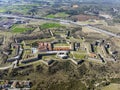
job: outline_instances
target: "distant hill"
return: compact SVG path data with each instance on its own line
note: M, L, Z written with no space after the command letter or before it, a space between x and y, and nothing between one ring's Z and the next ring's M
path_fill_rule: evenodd
M120 2L120 0L32 0L35 1L74 1L87 2ZM25 1L26 0L24 0L24 1Z
M108 2L109 3L120 2L120 0L80 0L78 1L89 2Z
M73 1L86 2L93 2L100 3L104 2L109 3L120 3L120 0L60 0L63 1ZM55 0L55 1L56 1L57 0Z
M10 1L27 1L25 2L29 1L33 1L31 2L38 1L47 1L60 2L77 2L75 1L80 2L89 2L102 3L120 3L120 0L0 0L1 1L5 1L3 2Z
M28 0L30 1L48 1L52 2L50 1L59 2L77 2L75 1L80 2L89 2L102 3L120 3L120 0ZM23 0L26 1L27 1L27 0Z

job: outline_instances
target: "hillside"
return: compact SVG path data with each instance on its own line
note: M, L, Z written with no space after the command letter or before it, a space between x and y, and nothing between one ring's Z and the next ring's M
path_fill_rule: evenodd
M70 62L62 61L64 62L58 62L54 63L54 65L47 67L46 66L46 65L41 64L39 65L35 64L34 66L32 65L25 67L24 66L24 71L22 67L18 69L13 69L12 72L7 71L1 72L0 73L2 76L2 78L5 78L10 79L8 78L15 79L30 79L34 84L32 88L32 90L91 90L95 89L96 90L101 89L101 88L109 85L112 83L120 84L120 75L119 64L120 62L113 64L109 63L101 65L96 63L93 63L85 62L78 66L77 66ZM112 65L111 66L111 67L108 66Z

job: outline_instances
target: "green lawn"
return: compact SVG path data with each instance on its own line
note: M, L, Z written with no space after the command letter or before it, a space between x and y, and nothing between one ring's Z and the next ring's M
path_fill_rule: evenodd
M26 27L22 26L24 27L20 27L19 25L14 25L11 27L11 31L14 33L23 33L29 30L34 30L34 28L30 28Z
M55 18L55 15L51 14L49 15L47 15L46 18Z
M59 44L54 44L55 48L57 46L71 46L69 44L65 43L57 43Z
M56 28L64 27L60 24L58 23L45 23L41 25L40 28L43 29Z
M86 55L87 54L84 54L73 52L73 57L76 59L84 59Z
M12 32L17 33L21 33L25 32L29 30L34 30L31 28L16 28L12 30Z
M50 55L48 56L43 56L42 59L45 60L55 59L56 57L56 55Z

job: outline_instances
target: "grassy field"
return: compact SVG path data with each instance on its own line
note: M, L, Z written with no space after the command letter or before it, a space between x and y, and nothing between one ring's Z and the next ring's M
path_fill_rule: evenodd
M73 37L70 37L69 40L75 42L80 42L80 43L84 41L81 39L77 39Z
M82 83L81 82L80 80L71 80L70 82L62 83L54 85L53 86L52 84L48 90L87 90L86 86Z
M8 11L14 13L27 14L28 14L31 9L35 6L37 5L31 5L33 4L29 5L14 5L16 6L12 5L14 6L7 5L9 6L4 6L0 7L0 12L2 12L3 13Z
M92 33L101 33L98 31L96 31L87 27L82 27L82 31L85 33L89 33L87 34Z
M48 56L43 56L42 59L45 60L55 59L56 57L56 55L50 55Z
M51 14L49 15L47 15L46 18L55 18L55 15Z
M39 26L41 27L39 28L43 29L56 28L64 27L60 24L58 23L45 23Z
M96 26L99 28L110 32L115 33L115 34L120 33L120 30L119 25L110 26L106 25L99 25L101 26Z
M64 12L59 12L59 13L47 15L46 17L49 18L64 18L70 16Z
M92 20L89 20L85 21L78 21L79 24L83 24L84 25L85 24L96 25L96 24L107 25L107 22L104 20L96 20L90 21Z
M87 54L83 54L78 52L72 52L74 58L77 59L84 59L86 55Z
M59 44L54 44L55 47L60 46L71 46L69 44L65 43L57 43Z
M34 28L28 27L18 25L14 25L11 27L11 31L14 33L23 33L30 30L34 30Z

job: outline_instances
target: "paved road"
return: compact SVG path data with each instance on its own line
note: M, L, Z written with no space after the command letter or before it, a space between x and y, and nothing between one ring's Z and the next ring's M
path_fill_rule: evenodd
M70 20L57 19L51 18L47 18L34 16L19 16L8 14L0 14L1 17L11 17L16 18L29 19L35 19L33 20L37 19L40 20L38 19L48 20L57 21L67 23L76 25L80 26L84 26L94 30L97 31L98 31L105 34L119 38L120 38L120 36L117 35L111 32L101 29L91 26L87 24L80 24L76 22L74 22Z

